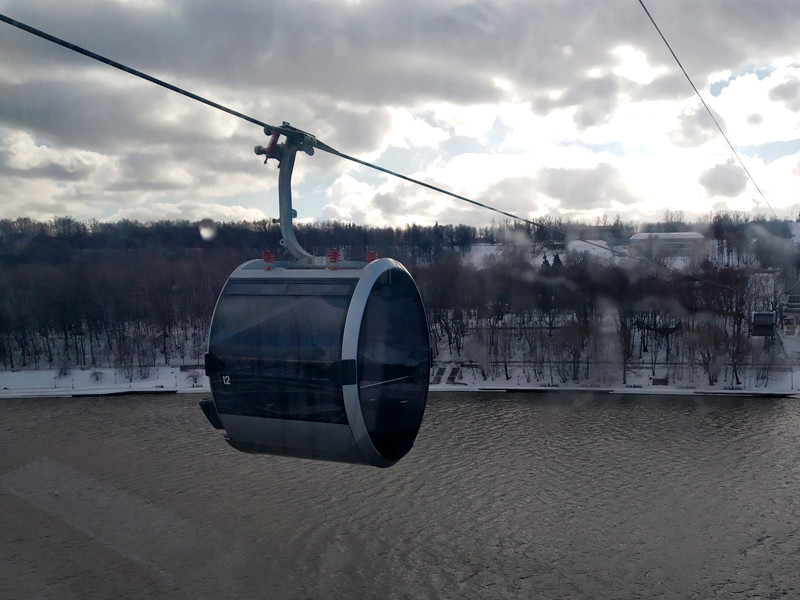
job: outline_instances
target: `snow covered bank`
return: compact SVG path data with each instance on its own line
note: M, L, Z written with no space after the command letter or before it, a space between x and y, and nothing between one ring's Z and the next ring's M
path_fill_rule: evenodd
M94 395L118 395L134 393L210 393L209 383L201 368L152 367L147 379L128 379L119 370L109 369L73 370L61 377L56 370L29 370L0 372L0 398L64 397ZM554 384L526 381L524 377L515 375L510 379L503 378L484 380L469 369L462 368L456 363L442 363L434 367L430 391L437 392L474 391L502 393L507 392L564 392L665 395L796 396L800 397L796 385L800 385L800 372L787 371L775 374L768 387L729 386L724 384L712 386L678 382L674 385L656 385L646 376L633 377L628 385L596 383L592 385Z
M716 386L711 386L701 380L690 381L686 380L669 381L654 379L647 374L648 370L643 368L629 374L626 386L601 371L593 382L579 384L555 382L528 381L520 368L512 369L510 378L501 377L484 379L477 370L453 362L437 364L433 370L430 390L438 392L459 391L504 392L566 392L665 395L718 395L751 397L800 396L800 368L790 368L772 373L768 385L733 385L722 380Z
M57 370L25 370L0 372L0 398L41 397L64 397L86 395L109 395L131 393L210 393L207 377L203 373L202 367L193 368L160 366L151 368L146 379L125 377L120 370L110 369L72 370L61 376Z

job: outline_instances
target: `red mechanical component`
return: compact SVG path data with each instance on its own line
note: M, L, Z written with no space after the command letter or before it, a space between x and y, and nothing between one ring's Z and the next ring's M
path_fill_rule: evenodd
M270 270L275 262L275 253L271 251L262 251L262 259L265 264L264 267L265 270Z
M337 263L341 262L341 250L333 248L328 251L328 263Z
M273 132L268 143L268 144L264 150L264 154L268 157L272 156L274 152L278 142L279 136L280 138L280 133L276 132Z
M378 255L376 251L368 251L366 257L367 263L371 263L378 259Z

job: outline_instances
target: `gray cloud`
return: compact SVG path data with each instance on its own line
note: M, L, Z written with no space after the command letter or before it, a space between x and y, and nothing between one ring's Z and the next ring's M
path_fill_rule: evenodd
M342 2L304 1L288 3L253 1L171 0L160 7L84 0L64 4L51 0L23 3L0 0L1 12L273 124L286 120L350 155L376 152L391 125L391 107L417 110L432 101L463 105L488 104L516 97L530 100L533 112L547 115L556 108L575 107L574 123L581 132L606 122L624 101L687 99L693 93L639 6L626 0L545 2L477 1ZM103 190L84 186L84 193L117 194L118 202L141 202L158 192L179 192L184 196L219 185L227 178L261 178L266 186L274 185L274 172L260 168L251 148L265 140L259 129L90 60L0 23L0 146L7 131L30 131L38 143L64 150L102 152L121 167ZM649 7L696 83L702 84L710 73L728 70L737 73L794 50L800 15L790 0L757 3L737 0L722 7L718 2L669 2ZM634 201L616 172L606 165L591 171L546 171L536 180L572 207ZM645 53L650 64L665 71L649 85L636 85L611 75L619 59L612 51L623 44ZM93 174L95 166L55 163L13 172L17 178L76 182ZM673 142L690 148L719 134L700 111L682 115ZM317 153L313 161L302 161L296 180L328 181L344 168L340 160ZM796 80L774 87L770 97L800 111ZM436 150L446 154L460 144L453 139ZM495 85L497 78L512 82L511 92ZM12 174L12 168L0 165L4 177ZM453 124L437 123L446 132Z
M742 168L729 160L727 164L721 165L717 165L707 170L701 174L699 181L709 197L719 196L728 197L734 197L741 193L745 189L747 182L747 178Z
M404 2L334 3L329 2L281 3L237 1L222 3L205 0L172 1L159 10L145 11L133 6L86 1L71 4L68 12L59 3L11 4L13 16L139 68L167 77L188 86L199 82L275 96L295 92L326 94L343 100L378 104L443 99L473 103L499 98L491 78L504 75L533 90L544 85L552 89L577 89L585 83L590 68L609 68L617 60L608 53L616 45L627 44L644 51L653 63L677 71L673 61L640 8L621 0L590 5L578 0L556 3L469 2L458 4L415 1ZM737 2L736 10L722 10L714 3L670 3L651 10L698 82L719 67L722 56L729 67L739 67L754 56L770 56L796 34L799 19L789 0L768 3ZM14 56L21 68L41 69L43 64L77 68L75 61L87 61L57 48L44 49L42 40L16 40L26 48Z
M619 82L613 77L607 77L591 78L580 81L568 89L566 93L562 94L556 99L541 97L534 99L534 106L537 111L543 114L547 114L555 108L572 107L577 107L574 117L575 124L581 131L593 126L601 124L610 118L617 106L618 100Z
M320 126L325 132L324 141L338 149L346 149L347 154L357 154L374 150L380 143L391 127L391 115L385 107L373 107L362 105L356 108L352 107L338 107L329 99L327 104L318 102L315 113L325 115L325 123L320 122Z
M476 199L501 210L526 218L530 212L535 212L539 207L535 200L537 189L537 179L533 177L522 176L507 178L490 186Z
M800 112L800 80L795 79L784 82L772 88L769 93L770 99L784 103L788 109L796 112Z
M576 210L604 208L610 210L612 201L624 204L630 204L638 200L625 185L618 171L613 167L607 164L601 164L591 169L550 168L541 170L536 178L537 191L560 201L564 209L572 211Z
M763 124L763 115L759 113L753 113L747 117L747 122L752 125L756 125L757 126Z
M397 198L394 194L387 194L381 193L375 195L372 202L375 207L381 210L384 214L391 215L398 209L399 205Z
M93 167L90 163L78 160L72 160L65 163L58 163L51 160L26 168L13 165L10 153L7 149L0 148L0 172L6 177L33 179L49 179L73 182L83 180L91 174Z
M676 145L685 148L692 148L703 144L720 135L716 126L706 110L703 106L698 105L694 108L683 112L678 117L679 125L678 129L670 133L670 140ZM724 119L719 115L714 112L714 117L723 129L726 128Z

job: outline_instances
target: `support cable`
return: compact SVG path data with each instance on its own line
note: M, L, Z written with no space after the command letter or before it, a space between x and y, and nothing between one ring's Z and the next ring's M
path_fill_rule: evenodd
M0 20L8 24L58 45L125 72L202 103L254 124L264 127L269 127L268 124L249 116L217 103L135 69L54 36L4 15L0 13Z
M743 161L740 155L735 148L722 127L694 83L654 19L642 0L638 0L643 9L669 51L712 120L747 176L767 206L775 217L779 218Z

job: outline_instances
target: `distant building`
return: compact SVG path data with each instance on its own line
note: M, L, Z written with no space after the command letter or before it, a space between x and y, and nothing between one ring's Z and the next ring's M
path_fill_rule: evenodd
M704 256L706 251L705 238L702 234L695 232L656 232L652 233L639 233L632 236L629 242L629 254L632 256L649 258L664 257L699 257Z
M787 301L782 308L783 318L782 322L784 335L793 336L800 334L800 295L788 295Z

